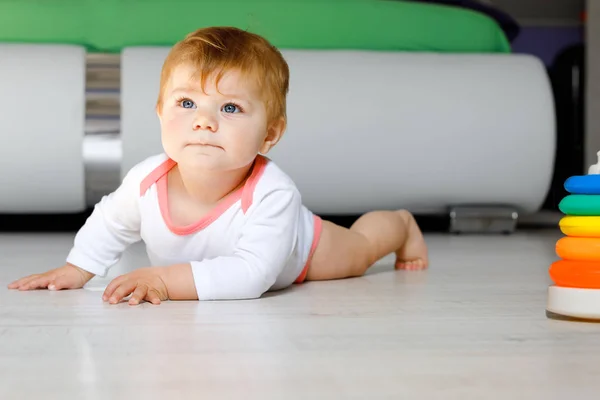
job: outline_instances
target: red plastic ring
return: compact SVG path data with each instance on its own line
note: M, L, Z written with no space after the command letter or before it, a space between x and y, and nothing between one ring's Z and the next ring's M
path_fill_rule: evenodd
M550 276L553 282L558 286L576 288L581 288L600 289L600 261L586 261L560 260L555 262L550 266L549 271Z

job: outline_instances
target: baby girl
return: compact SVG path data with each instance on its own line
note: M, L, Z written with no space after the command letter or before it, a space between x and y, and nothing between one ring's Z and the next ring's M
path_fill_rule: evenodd
M112 280L103 293L103 300L115 305L127 297L132 305L145 301L156 304L166 300L206 300L259 298L267 291L283 289L293 284L314 280L329 280L360 276L379 259L391 253L396 255L396 269L425 269L428 264L427 248L422 234L412 215L405 210L373 211L361 216L349 229L321 219L304 206L294 182L266 155L281 139L286 127L286 99L289 81L288 65L278 50L262 37L236 28L214 27L196 30L172 48L163 65L156 110L160 123L164 153L149 157L130 169L118 189L101 200L76 236L65 265L42 274L27 276L8 285L10 289L27 290L46 288L53 290L82 288L94 275L105 276L109 268L117 262L127 247L140 240L144 242L152 266L135 270Z

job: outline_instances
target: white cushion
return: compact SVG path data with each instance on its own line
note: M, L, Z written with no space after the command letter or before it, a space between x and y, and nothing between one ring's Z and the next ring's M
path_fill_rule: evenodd
M0 45L0 138L2 142L0 149L0 213L57 212L78 212L85 208L84 168L82 149L85 113L85 49L76 46L19 44L1 44Z

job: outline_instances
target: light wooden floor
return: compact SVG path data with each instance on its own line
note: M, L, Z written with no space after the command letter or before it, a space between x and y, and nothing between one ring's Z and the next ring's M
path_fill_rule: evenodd
M548 265L555 259L554 244L559 235L555 231L509 236L470 236L428 235L432 264L427 272L394 272L388 257L365 277L350 280L305 284L253 301L206 302L168 302L158 306L105 305L100 298L103 281L94 282L90 290L54 292L18 292L5 290L6 284L16 277L61 265L72 241L71 235L0 235L0 399L270 399L467 399L530 399L597 398L600 391L600 324L552 320L545 313ZM111 273L112 277L144 262L143 249L137 245Z

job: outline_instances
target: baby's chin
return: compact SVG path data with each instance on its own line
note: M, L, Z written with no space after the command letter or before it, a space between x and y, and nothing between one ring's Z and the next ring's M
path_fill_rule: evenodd
M178 158L174 160L180 165L180 168L187 168L197 170L201 170L213 172L224 172L238 169L240 166L228 159L227 154L210 154L211 150L207 152L200 151L196 152L188 152L188 154L180 154ZM221 149L220 152L224 153Z
M184 157L180 157L179 161L176 160L181 167L191 168L217 172L226 170L230 169L229 163L223 160L213 156L202 154L195 154L190 156Z
M201 170L213 172L230 172L246 168L254 162L255 158L250 155L245 155L242 157L235 157L222 148L218 148L207 146L190 146L188 145L174 153L167 152L167 155L182 168L197 170Z

